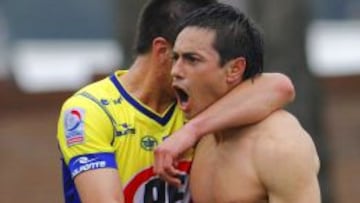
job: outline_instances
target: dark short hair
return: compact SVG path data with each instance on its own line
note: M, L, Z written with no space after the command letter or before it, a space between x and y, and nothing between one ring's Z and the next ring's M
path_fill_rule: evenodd
M264 52L262 35L257 27L250 18L246 17L242 12L232 6L220 3L215 3L194 11L187 15L180 23L177 32L178 33L185 28L190 26L213 30L214 30L216 34L213 46L220 56L220 65L222 66L229 61L238 57L244 57L246 60L246 68L243 77L243 79L251 78L263 71L263 56Z
M216 0L149 0L142 10L139 19L137 26L137 31L135 39L135 50L136 54L144 54L151 50L152 42L156 37L163 37L173 46L176 36L176 29L178 25L179 20L192 11L210 4L216 2Z

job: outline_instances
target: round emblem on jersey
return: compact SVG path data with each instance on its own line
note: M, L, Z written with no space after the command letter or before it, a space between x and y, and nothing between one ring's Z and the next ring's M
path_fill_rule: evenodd
M65 116L65 127L67 131L72 131L78 128L80 125L82 121L82 116L83 112L79 109L73 109L69 111L68 111Z
M134 176L132 180L124 187L125 202L154 202L175 203L179 202L186 203L190 202L190 197L188 181L188 173L190 169L190 165L191 163L187 161L179 162L179 170L183 172L179 177L181 181L182 185L178 188L171 186L161 179L155 175L153 171L153 166L145 169Z
M156 138L152 136L148 135L146 136L141 139L141 143L140 143L142 148L148 151L150 151L154 150L154 149L158 144L158 142Z

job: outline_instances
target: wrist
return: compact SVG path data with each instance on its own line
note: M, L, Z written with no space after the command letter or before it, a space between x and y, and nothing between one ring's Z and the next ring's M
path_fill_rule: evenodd
M191 136L191 140L194 140L194 143L201 139L203 137L204 133L203 131L202 133L203 128L201 128L201 121L198 119L195 118L191 120L184 126L187 130L189 136Z

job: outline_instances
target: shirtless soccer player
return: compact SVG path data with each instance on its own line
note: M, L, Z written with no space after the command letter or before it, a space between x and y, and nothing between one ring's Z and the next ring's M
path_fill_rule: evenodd
M241 127L218 131L214 134L203 137L197 145L194 159L190 174L190 189L195 203L256 203L260 202L283 203L320 203L320 194L317 176L319 169L319 161L315 147L311 138L301 126L295 117L283 110L278 110L260 122ZM222 4L214 4L194 12L185 18L180 27L180 32L176 40L174 48L174 62L172 70L173 86L177 92L179 102L188 119L193 117L233 88L245 80L253 80L254 85L259 80L256 76L262 72L263 53L262 40L258 30L250 20L240 12L230 6ZM172 136L162 144L174 143L181 136Z
M216 0L148 0L142 9L138 22L136 40L134 44L135 58L128 71L118 70L103 79L87 85L79 90L64 102L59 116L57 136L58 144L62 157L61 161L62 165L64 199L66 203L143 203L149 202L168 203L189 202L188 181L192 156L188 156L181 161L178 168L182 171L180 186L176 188L167 184L154 174L152 169L154 158L153 150L170 135L181 128L186 120L184 115L176 101L174 91L171 86L171 80L172 52L179 20L192 11L214 2ZM243 125L261 120L274 110L291 101L293 94L292 85L288 78L280 74L262 74L255 86L250 82L245 82L238 86L206 110L206 114L195 118L201 127L201 131L193 130L190 137L196 137L233 126ZM186 125L192 125L191 119ZM232 103L237 104L236 108L233 107ZM262 108L256 108L263 103Z

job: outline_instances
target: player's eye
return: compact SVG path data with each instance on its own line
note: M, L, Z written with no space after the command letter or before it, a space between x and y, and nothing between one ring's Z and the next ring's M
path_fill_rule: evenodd
M195 63L199 61L199 59L193 55L187 54L185 54L184 57L185 60L191 63Z
M175 53L174 54L173 52L172 57L173 62L176 62L178 60L179 56L179 54Z

